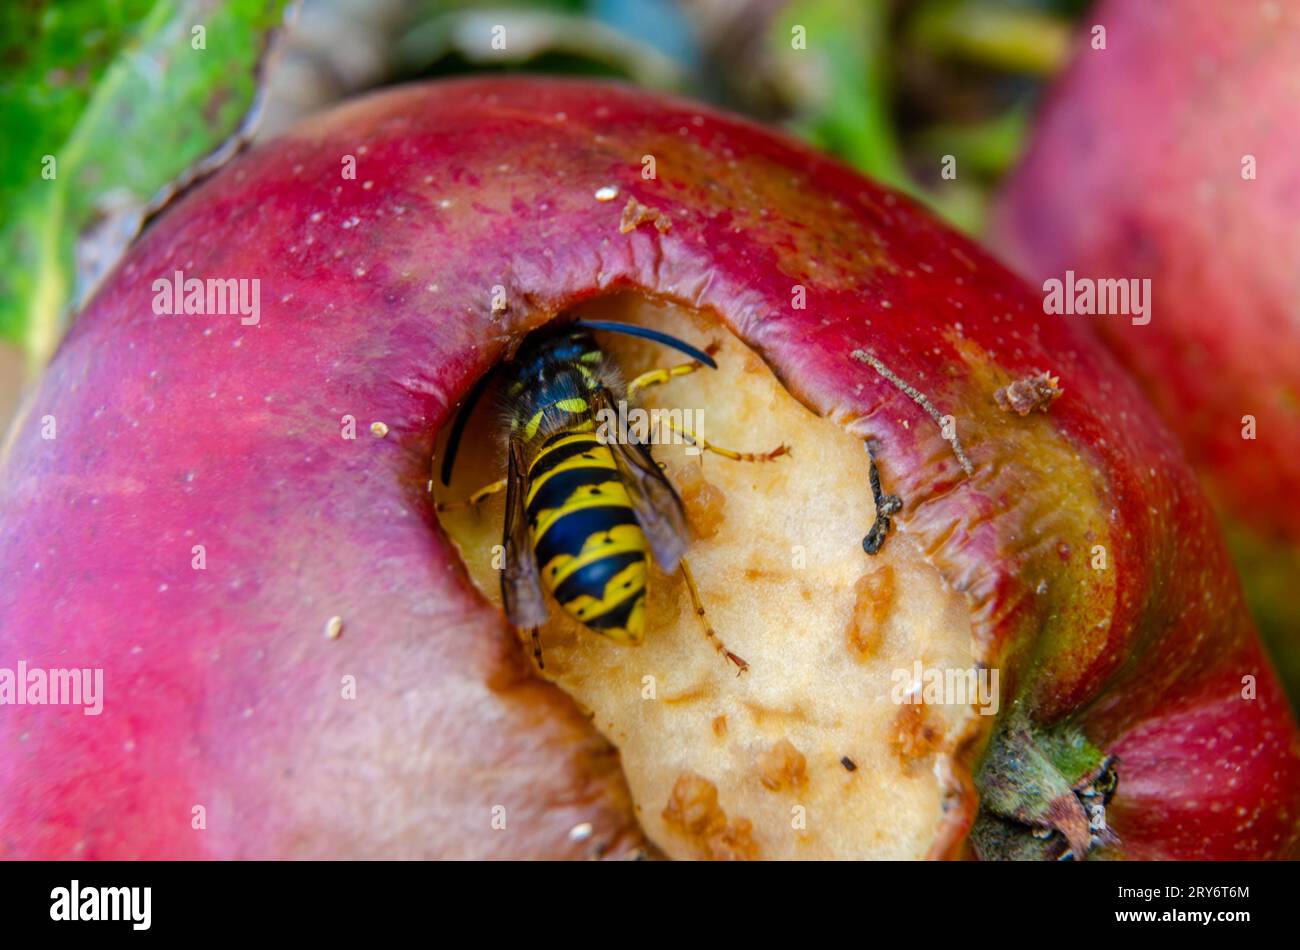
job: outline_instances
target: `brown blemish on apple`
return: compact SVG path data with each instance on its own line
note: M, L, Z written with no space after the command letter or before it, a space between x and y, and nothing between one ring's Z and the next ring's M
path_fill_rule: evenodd
M999 407L1007 412L1014 412L1021 416L1025 416L1034 411L1046 412L1050 406L1063 392L1059 386L1059 377L1054 377L1049 372L1042 371L1016 381L995 391L995 399Z
M714 783L688 770L678 776L661 816L670 829L688 838L698 857L710 860L757 860L760 856L759 847L752 837L752 823L746 819L737 818L729 822L726 813L719 805L717 788Z
M760 754L758 761L758 773L760 782L770 790L778 792L800 789L807 783L806 758L788 739L782 739Z
M642 204L633 197L629 197L622 213L619 227L620 233L626 234L634 230L642 224L652 222L662 234L671 228L671 221L657 210Z
M727 717L723 715L716 716L712 723L712 728L714 735L718 738L724 738L727 734Z
M906 771L911 771L921 759L934 753L939 747L943 738L943 731L932 722L928 706L922 703L903 704L895 718L891 745Z
M885 563L860 577L854 586L856 599L851 617L846 629L846 644L852 656L859 661L865 661L875 654L883 640L885 622L892 610L895 593L895 574L891 564Z
M755 723L760 726L774 722L780 724L791 722L805 723L810 720L801 707L797 705L789 709L778 709L747 700L743 704L750 713Z
M679 705L698 701L705 698L712 693L706 684L700 684L693 687L677 695L663 698L661 701L667 705Z
M722 490L706 479L698 465L686 465L676 474L679 493L689 513L691 526L697 538L706 539L714 537L723 523L725 516L726 495Z

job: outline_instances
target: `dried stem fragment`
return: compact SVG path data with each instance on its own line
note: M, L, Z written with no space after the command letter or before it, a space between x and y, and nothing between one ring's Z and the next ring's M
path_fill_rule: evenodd
M653 222L657 230L663 233L671 228L671 220L662 216L660 211L642 204L630 196L623 210L620 222L620 233L626 234L634 230L644 223Z
M967 475L973 475L974 471L973 465L964 450L955 430L944 426L943 416L924 394L898 376L873 354L867 351L859 349L850 353L853 358L867 365L905 394L924 410L940 428L943 438L949 442L961 466Z
M998 406L1005 411L1014 412L1021 416L1025 416L1036 410L1046 412L1050 406L1063 392L1059 386L1059 378L1042 371L1014 382L997 390L995 396Z
M874 523L863 541L863 547L867 554L876 555L883 545L891 523L891 517L903 508L903 501L897 496L883 493L878 470L873 442L867 441L866 446L870 459L869 474L876 514Z

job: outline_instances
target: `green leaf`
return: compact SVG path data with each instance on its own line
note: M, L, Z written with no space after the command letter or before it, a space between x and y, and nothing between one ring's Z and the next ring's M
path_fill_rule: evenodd
M912 24L911 41L933 53L1008 72L1050 77L1060 70L1069 56L1073 31L1071 22L1061 15L1002 0L933 0L918 12Z
M70 311L133 235L153 199L238 131L259 90L257 70L271 30L281 22L287 0L82 0L49 4L33 1L5 4L0 16L0 56L5 78L0 84L0 126L7 140L0 154L0 252L6 265L0 275L0 337L19 342L36 364L44 361L57 344Z
M796 98L794 130L821 148L839 156L884 183L915 194L917 187L904 166L893 122L887 53L890 4L884 0L792 0L784 5L768 33L768 51L784 76L783 88Z

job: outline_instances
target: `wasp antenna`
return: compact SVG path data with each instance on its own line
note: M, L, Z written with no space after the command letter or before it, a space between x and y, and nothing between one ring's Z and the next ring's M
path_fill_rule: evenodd
M711 368L717 369L716 361L707 353L671 335L637 325L610 321L596 321L578 320L572 325L584 329L613 332L648 339L672 347Z
M441 479L444 486L448 486L461 437L476 404L486 388L495 368L485 373L475 384L457 414L444 452L441 470Z

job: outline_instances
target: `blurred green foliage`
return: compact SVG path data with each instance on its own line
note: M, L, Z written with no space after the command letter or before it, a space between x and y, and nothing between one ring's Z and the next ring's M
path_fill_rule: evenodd
M1018 157L1036 93L1066 59L1073 22L1088 7L1085 0L577 0L415 0L398 6L393 34L382 37L388 81L494 69L518 69L623 78L653 88L685 93L787 128L881 181L921 199L961 228L978 232L991 189ZM0 159L0 337L20 342L38 364L53 350L71 309L131 238L155 199L235 134L257 97L259 67L269 34L285 16L286 0L10 0L0 3L0 125L6 136ZM326 8L349 23L356 0L304 0L311 13ZM493 23L510 22L510 50L492 52L484 43ZM196 48L195 26L204 28L203 48Z
M1075 20L1086 10L1089 0L753 0L518 0L485 6L465 0L421 0L400 43L405 77L443 75L500 68L622 77L651 87L681 91L786 127L880 181L918 198L961 229L979 233L992 188L1018 157L1038 90L1067 60ZM527 38L507 56L486 56L477 38L488 24L507 18ZM942 176L946 156L955 162L956 178Z
M791 75L801 70L814 73L789 124L792 129L825 150L845 158L880 181L898 188L911 189L911 181L904 165L891 112L892 95L888 70L889 28L889 4L883 0L793 0L782 8L769 33L767 44Z
M100 225L101 244L115 231L127 238L151 197L230 137L244 118L258 88L255 73L269 31L281 22L286 0L75 0L58 4L28 1L4 4L0 22L0 61L5 65L0 90L0 124L6 139L0 158L0 250L6 267L0 273L0 336L22 343L37 363L47 357L57 342L67 312L78 291L78 240Z

